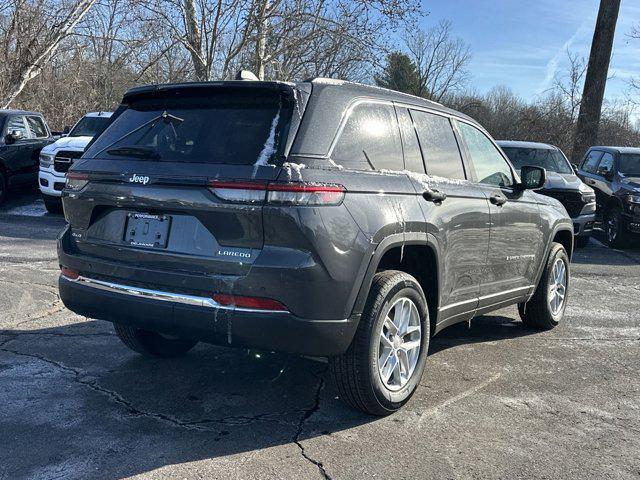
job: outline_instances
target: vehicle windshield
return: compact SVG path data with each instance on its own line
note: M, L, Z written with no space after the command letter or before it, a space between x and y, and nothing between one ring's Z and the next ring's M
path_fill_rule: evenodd
M619 172L626 176L640 176L640 154L621 154L619 161Z
M266 164L278 154L280 139L284 137L292 109L284 107L278 92L257 90L246 91L213 91L198 93L170 96L139 99L128 106L86 152L85 158L107 158L122 159L126 157L153 161L228 164Z
M556 172L562 174L574 174L573 169L561 152L555 149L524 148L518 147L502 147L503 151L505 152L516 169L519 170L524 166L536 166L545 168L548 171Z
M109 121L109 117L91 117L85 116L75 125L68 135L70 137L80 137L84 136L93 137L101 133L107 125Z

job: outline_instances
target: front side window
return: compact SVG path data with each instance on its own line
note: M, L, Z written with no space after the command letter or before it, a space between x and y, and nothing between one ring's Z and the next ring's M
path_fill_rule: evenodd
M609 173L613 170L614 157L611 153L605 152L602 157L598 166L596 174L601 175L605 175Z
M35 116L27 116L26 119L30 130L32 135L30 136L33 138L44 138L48 136L48 133L42 118Z
M23 138L28 138L28 132L24 120L24 116L13 116L8 119L7 124L5 131L5 134L9 134L15 131L18 131L22 133Z
M564 174L573 174L573 170L564 156L560 151L553 149L511 147L503 147L502 149L509 158L514 167L519 170L524 166L536 166L544 168L548 171Z
M619 170L623 175L628 176L640 176L640 154L622 154L619 158Z
M411 114L414 119L428 174L451 179L466 179L465 173L458 145L449 119L442 116L421 111L412 110Z
M503 187L509 187L513 185L513 176L510 167L497 148L482 131L466 123L459 122L460 130L467 147L471 162L475 170L478 182Z
M346 122L333 151L331 157L333 161L347 168L377 170L403 170L404 166L398 126L393 106L384 104L365 103L358 105L354 108Z
M585 172L592 173L596 173L597 168L598 164L603 152L595 150L591 150L587 155L583 163L582 168Z

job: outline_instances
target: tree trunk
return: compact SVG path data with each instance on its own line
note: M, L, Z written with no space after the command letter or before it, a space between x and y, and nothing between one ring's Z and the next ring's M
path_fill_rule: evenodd
M577 164L588 148L597 142L600 119L615 31L620 5L620 0L601 0L593 38L583 92L574 141L574 147L572 153L572 161Z
M183 4L186 30L187 36L187 41L189 45L189 51L193 64L196 77L198 81L205 81L209 80L210 72L209 67L206 63L202 51L202 34L199 27L196 15L195 0L184 0Z

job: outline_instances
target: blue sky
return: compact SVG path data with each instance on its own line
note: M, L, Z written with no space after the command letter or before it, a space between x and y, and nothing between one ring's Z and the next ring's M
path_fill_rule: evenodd
M422 0L424 10L430 13L420 22L427 27L445 18L452 22L455 35L460 37L471 45L473 56L470 66L472 86L483 92L496 85L506 85L523 98L532 99L551 86L555 75L565 73L567 65L566 48L588 59L589 51L600 0ZM607 83L606 97L612 99L623 97L628 88L628 79L632 76L640 76L640 40L632 40L627 36L633 24L640 22L640 0L622 0L614 44L614 50L609 73L614 76Z

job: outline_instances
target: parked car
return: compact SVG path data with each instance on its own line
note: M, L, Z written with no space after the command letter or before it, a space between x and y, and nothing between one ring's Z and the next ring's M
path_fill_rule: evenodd
M0 128L2 133L0 139L0 205L4 202L8 188L15 186L33 186L34 189L37 184L38 157L42 148L53 141L49 128L44 118L40 113L18 110L0 110Z
M581 181L563 152L558 147L544 143L517 141L496 141L507 155L516 169L520 170L522 166L533 165L545 168L547 173L545 186L539 193L558 199L566 209L573 221L576 247L585 247L588 243L594 227L596 206L595 194L592 188Z
M264 349L327 358L341 396L348 404L372 414L386 415L400 408L412 396L424 370L430 337L449 325L516 303L526 326L550 330L561 321L566 307L574 224L558 200L532 192L545 184L544 168L522 167L520 177L487 132L471 118L427 100L379 88L332 80L317 79L298 83L235 81L138 87L127 92L110 125L70 169L62 199L68 224L59 237L60 296L66 307L83 316L111 321L122 342L136 352L159 357L182 356L199 341L223 345Z
M577 169L577 173L583 180L596 191L597 213L598 218L602 220L608 244L614 248L623 248L640 233L640 148L603 146L594 146L589 149Z
M72 163L81 156L85 148L94 137L103 131L106 127L112 114L111 112L92 112L85 115L71 128L66 128L61 138L43 148L40 154L40 164L38 178L40 190L47 210L52 213L61 211L62 207L60 196L66 180L65 175Z

